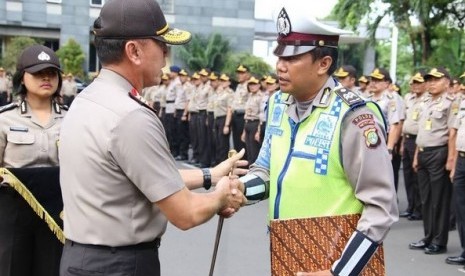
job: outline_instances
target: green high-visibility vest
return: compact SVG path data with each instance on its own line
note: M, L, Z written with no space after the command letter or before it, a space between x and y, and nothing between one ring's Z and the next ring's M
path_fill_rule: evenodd
M269 212L269 219L302 218L362 213L363 204L355 197L355 193L344 172L341 162L340 144L341 124L342 120L351 107L343 101L341 97L331 90L328 107L315 107L310 115L302 122L295 122L286 115L287 106L284 102L290 95L278 91L270 98L269 103L267 128L271 141ZM383 120L379 108L372 102L365 103L383 123Z

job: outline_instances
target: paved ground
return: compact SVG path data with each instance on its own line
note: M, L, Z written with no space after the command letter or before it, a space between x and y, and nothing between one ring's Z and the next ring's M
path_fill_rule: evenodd
M263 276L270 275L269 260L269 242L266 230L267 201L258 204L246 207L232 218L225 221L214 275L221 276ZM429 256L420 251L413 251L408 249L408 243L422 238L422 221L410 222L403 218L393 226L385 243L386 269L388 276L413 276L420 275L424 276L465 275L464 273L457 271L461 266L453 266L445 264L444 259L448 256L462 253L456 231L450 232L448 253L434 256ZM209 271L218 219L215 218L208 223L186 232L181 231L169 224L167 232L164 236L160 250L160 257L162 265L162 276L174 276L189 275L196 276L208 275ZM406 205L405 198L405 191L401 180L399 195L400 210L404 210ZM185 166L180 162L180 167Z

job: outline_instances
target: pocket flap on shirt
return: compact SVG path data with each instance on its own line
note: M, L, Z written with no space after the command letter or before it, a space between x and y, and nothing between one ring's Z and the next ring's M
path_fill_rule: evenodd
M7 136L7 141L14 144L32 144L35 142L35 138L34 134L30 133L25 133L13 132L9 132Z

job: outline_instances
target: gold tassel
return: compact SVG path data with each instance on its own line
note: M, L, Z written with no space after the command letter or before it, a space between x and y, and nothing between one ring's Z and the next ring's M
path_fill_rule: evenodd
M60 227L56 222L45 209L37 200L34 196L21 181L14 176L8 169L4 168L0 168L0 175L8 175L8 184L18 192L26 201L38 216L47 223L48 226L58 239L58 240L64 244L65 238L63 231Z

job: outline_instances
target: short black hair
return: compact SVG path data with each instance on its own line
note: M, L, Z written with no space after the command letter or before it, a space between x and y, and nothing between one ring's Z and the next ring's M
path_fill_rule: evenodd
M326 56L330 56L333 60L331 65L327 73L330 76L335 72L337 68L338 50L337 48L331 47L317 47L311 51L310 52L310 53L315 61L322 58Z
M95 36L94 43L97 53L99 60L102 64L113 64L121 62L123 58L124 49L126 44L128 40L120 39L106 39Z

